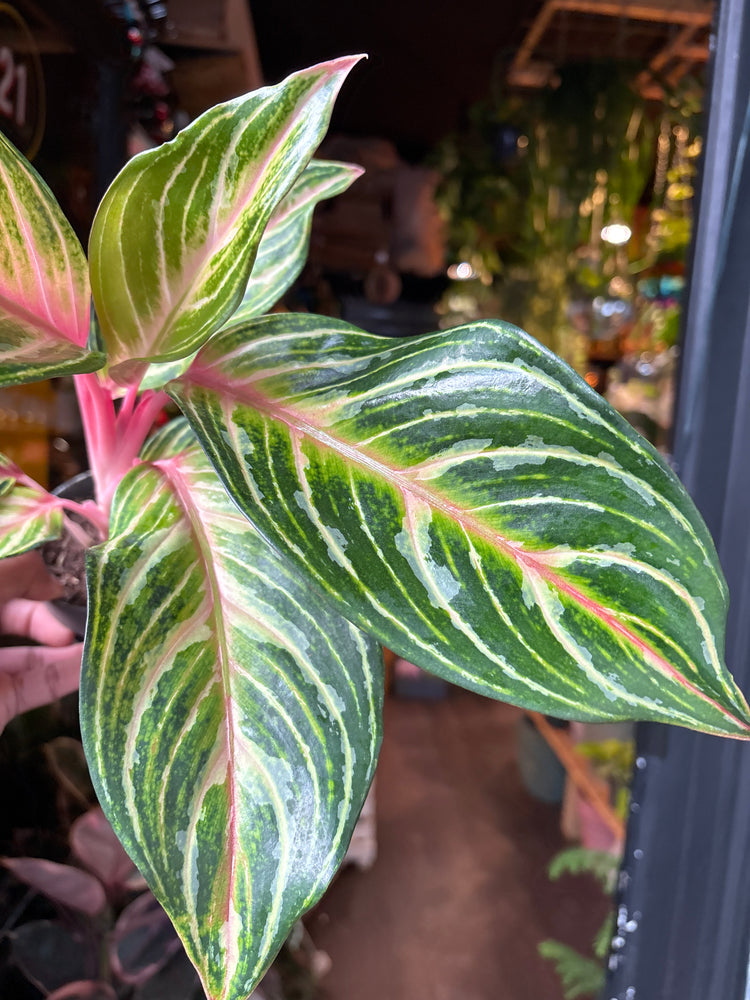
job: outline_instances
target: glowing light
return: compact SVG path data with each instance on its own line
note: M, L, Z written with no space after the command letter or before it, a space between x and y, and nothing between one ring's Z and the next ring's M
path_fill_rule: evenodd
M619 246L624 245L631 237L632 233L631 229L627 225L620 223L614 223L604 227L601 232L601 236L604 241L612 245Z
M464 281L469 280L477 276L472 266L469 262L463 261L449 266L447 273L451 279Z

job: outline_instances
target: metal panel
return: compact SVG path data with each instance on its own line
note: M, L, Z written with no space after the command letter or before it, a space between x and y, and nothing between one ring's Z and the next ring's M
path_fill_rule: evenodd
M619 895L618 928L604 998L620 1000L744 1000L746 987L750 928L750 745L656 725L642 725L638 735L638 759ZM726 0L720 8L710 94L705 157L687 313L674 449L677 470L702 511L715 539L732 595L727 640L727 662L747 694L750 686L750 237L750 0Z

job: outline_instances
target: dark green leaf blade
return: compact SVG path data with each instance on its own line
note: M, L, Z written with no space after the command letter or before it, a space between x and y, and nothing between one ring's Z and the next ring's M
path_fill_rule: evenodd
M398 341L368 335L344 324L308 316L278 316L222 332L200 353L190 371L171 390L194 427L229 491L267 538L314 578L355 622L411 661L467 687L547 713L596 720L646 717L742 737L750 733L748 706L722 663L727 594L710 536L682 486L653 448L562 362L531 338L504 323L488 321L433 335Z
M382 654L373 642L328 608L258 536L232 504L198 446L178 428L162 439L161 458L131 471L113 500L112 536L90 559L90 612L81 686L83 740L100 802L125 846L176 926L212 1000L239 1000L250 993L298 916L319 898L342 858L373 773L381 736Z

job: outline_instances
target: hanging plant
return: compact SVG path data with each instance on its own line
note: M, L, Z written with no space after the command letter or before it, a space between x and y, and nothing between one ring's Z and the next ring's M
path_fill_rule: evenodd
M437 195L446 221L450 252L455 258L470 261L494 292L492 307L499 305L503 313L553 348L559 346L556 334L564 325L567 290L578 280L598 288L611 250L601 240L601 228L610 221L632 222L633 213L643 196L653 169L656 126L646 104L630 84L635 72L629 64L611 63L572 65L560 70L558 87L522 97L505 96L473 107L467 131L442 143L435 160L445 179ZM477 287L477 316L489 295Z

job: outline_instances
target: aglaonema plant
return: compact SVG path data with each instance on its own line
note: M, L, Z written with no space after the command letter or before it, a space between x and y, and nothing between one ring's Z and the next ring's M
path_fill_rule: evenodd
M749 708L722 663L727 593L710 536L681 485L656 452L568 367L524 333L498 320L404 340L381 338L326 317L265 312L294 280L304 261L313 206L355 180L358 168L312 160L352 57L317 66L209 111L168 144L130 160L106 193L93 223L88 262L47 187L5 140L0 165L0 375L3 385L74 373L96 494L80 506L104 539L87 554L89 608L80 689L82 735L97 793L108 818L177 929L211 1000L247 998L298 916L320 898L342 857L373 774L381 738L382 644L442 677L484 694L555 715L591 720L655 719L740 738L750 735ZM0 556L20 553L60 534L76 504L51 496L6 460L0 480ZM169 397L185 416L150 436L155 417Z

